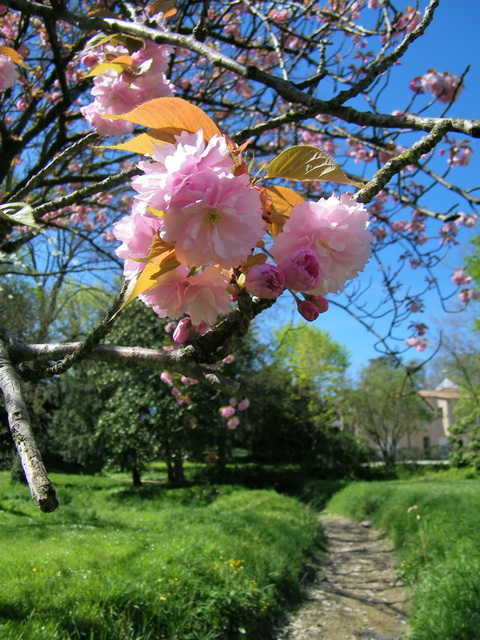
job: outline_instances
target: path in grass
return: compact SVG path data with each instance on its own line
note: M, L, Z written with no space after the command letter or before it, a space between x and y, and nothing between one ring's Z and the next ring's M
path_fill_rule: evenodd
M328 540L328 552L307 595L307 601L278 637L287 640L400 640L406 632L405 607L408 595L404 586L394 575L396 562L391 553L392 544L377 531L360 523L337 516L322 515L320 519Z

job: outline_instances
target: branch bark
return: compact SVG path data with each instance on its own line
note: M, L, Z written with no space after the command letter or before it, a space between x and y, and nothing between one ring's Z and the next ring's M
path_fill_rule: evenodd
M58 505L55 491L49 479L31 428L28 411L23 399L20 379L10 359L6 343L2 340L0 344L0 387L4 396L9 425L34 502L44 512L54 511Z

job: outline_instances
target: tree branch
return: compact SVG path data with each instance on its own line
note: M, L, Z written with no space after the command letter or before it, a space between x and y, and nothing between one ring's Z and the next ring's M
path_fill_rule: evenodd
M22 396L21 384L20 379L10 359L7 344L0 339L0 386L4 396L9 425L34 502L44 512L50 512L56 510L58 503L54 489L48 477L30 425L30 421L28 411Z

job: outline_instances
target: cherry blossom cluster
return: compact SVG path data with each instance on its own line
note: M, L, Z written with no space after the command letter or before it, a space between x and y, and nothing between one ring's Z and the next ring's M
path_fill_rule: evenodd
M447 104L457 99L461 92L462 86L460 77L448 72L441 73L431 68L425 75L414 78L410 83L410 87L414 92L422 94L428 91L433 96L441 102Z
M369 259L372 237L368 229L367 210L347 195L335 196L315 202L303 201L293 207L281 230L273 239L263 239L268 227L270 211L260 188L252 184L243 164L229 146L226 137L215 135L206 143L203 132L177 134L175 144L156 145L151 159L139 163L142 174L132 179L132 186L137 192L132 212L114 225L115 237L122 242L116 254L125 260L124 273L128 279L139 275L150 261L156 243L175 252L171 268L159 274L138 297L162 318L189 318L178 328L178 341L185 342L193 336L193 327L213 326L219 314L228 313L239 286L245 286L250 293L263 299L275 299L287 288L296 298L300 313L308 320L313 320L329 307L324 295L341 291L346 281L357 276Z
M14 84L17 79L18 75L15 63L13 61L9 55L0 54L0 92L9 88Z
M110 114L115 115L122 114L151 99L173 95L173 86L165 76L170 48L166 45L159 45L150 41L144 43L140 48L130 54L128 47L120 43L106 43L86 49L81 56L81 62L95 73L96 68L102 72L95 74L93 87L91 91L94 101L80 109L87 122L100 134L105 136L119 135L133 131L133 123L123 120L115 120L103 117ZM163 14L157 14L154 18L157 24L163 26Z

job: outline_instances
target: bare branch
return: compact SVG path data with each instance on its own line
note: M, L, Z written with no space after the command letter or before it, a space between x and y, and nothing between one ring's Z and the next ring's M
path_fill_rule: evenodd
M7 412L9 425L31 493L33 500L43 512L50 512L56 510L58 503L54 489L48 477L30 425L30 420L27 408L23 399L20 379L10 359L6 343L1 339L0 344L0 384L5 400L5 407Z

